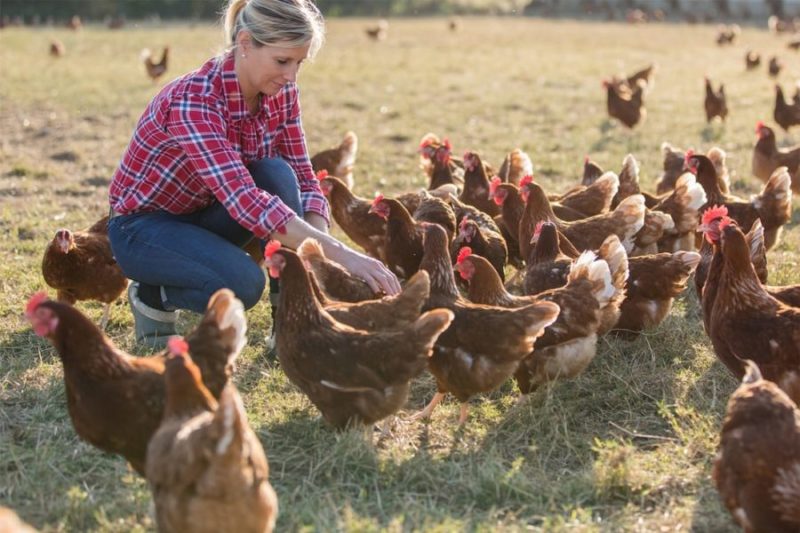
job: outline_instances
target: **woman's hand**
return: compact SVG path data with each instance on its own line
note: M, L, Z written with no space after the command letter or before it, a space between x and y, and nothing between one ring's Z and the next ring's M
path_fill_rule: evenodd
M333 261L338 263L353 275L364 280L375 293L383 292L388 295L394 295L400 292L400 284L397 278L382 262L350 248L328 234L315 227L316 223L321 221L322 225L326 226L323 218L318 215L316 221L310 213L311 220L305 221L296 216L286 224L284 233L276 232L271 237L296 250L303 240L310 237L316 239L321 245L326 256Z
M394 295L400 292L401 287L398 278L382 262L345 246L337 240L330 250L325 247L325 252L328 257L341 265L354 276L363 279L375 293L383 292L387 295Z

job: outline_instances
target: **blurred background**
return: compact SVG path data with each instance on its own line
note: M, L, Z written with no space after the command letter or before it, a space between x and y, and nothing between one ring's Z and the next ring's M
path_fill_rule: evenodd
M762 23L768 16L791 17L800 16L800 0L317 0L317 4L326 16L421 16L441 14L480 15L495 14L574 18L594 18L602 20L628 19L641 16L646 20L664 20L702 22L735 20ZM1 0L0 13L4 24L50 25L63 24L75 14L85 21L107 22L119 18L146 21L162 19L212 19L217 17L225 0Z

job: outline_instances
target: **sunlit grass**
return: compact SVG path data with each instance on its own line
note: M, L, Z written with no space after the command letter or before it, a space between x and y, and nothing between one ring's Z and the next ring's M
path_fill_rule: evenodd
M322 425L310 403L289 384L279 368L267 364L264 353L269 311L266 302L249 311L249 339L237 377L254 428L264 442L281 505L280 530L524 530L726 530L733 527L710 482L710 467L722 413L735 382L717 361L700 325L696 298L689 290L662 326L632 341L601 338L596 361L577 379L543 388L517 406L513 385L474 401L468 428L456 431L457 404L446 401L429 424L398 422L393 437L368 446L360 432L334 433ZM519 145L533 157L537 178L550 190L563 190L576 181L586 153L607 168L618 170L625 154L632 152L641 163L643 184L651 187L660 172L662 141L704 149L716 144L728 151L737 193L747 195L761 188L749 171L755 121L770 120L774 85L764 72L744 72L744 50L787 54L780 38L746 27L736 47L717 48L713 26L603 24L466 17L456 33L448 31L445 19L391 20L389 40L374 44L363 35L367 20L331 20L326 48L301 74L304 125L312 152L333 145L350 128L359 134L360 150L355 176L358 194L408 191L426 184L417 166L417 141L428 130L450 138L457 152L475 148L496 166L507 151ZM50 346L34 336L20 315L27 297L42 287L40 256L57 226L84 227L105 212L107 183L144 106L165 82L151 83L139 61L140 49L172 46L168 79L196 67L218 50L221 37L217 28L181 26L130 28L114 32L92 26L76 34L59 29L6 29L0 32L0 248L0 473L0 499L42 530L121 531L153 528L148 489L118 458L105 455L78 440L67 417L59 360ZM607 120L601 78L639 68L657 61L656 86L647 97L648 120L632 133ZM770 254L770 276L774 283L799 282L796 218L779 247ZM702 106L704 74L726 83L731 113L728 124L705 125ZM132 319L125 303L114 307L108 334L123 347L132 351ZM433 380L426 376L413 386L409 411L423 406L434 392ZM47 55L50 38L63 40L67 56L54 60ZM787 59L790 71L779 80L787 86L800 76L800 62ZM100 317L100 305L80 304L92 317Z

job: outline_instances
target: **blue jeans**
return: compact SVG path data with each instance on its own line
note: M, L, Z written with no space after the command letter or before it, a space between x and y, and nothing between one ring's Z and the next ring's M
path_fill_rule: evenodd
M117 216L109 221L109 237L114 256L126 276L138 282L164 288L162 294L166 296L164 303L166 309L186 309L200 313L204 312L210 296L221 288L230 288L248 309L258 303L265 288L265 277L263 271L241 248L254 238L252 233L238 224L218 201L203 209L189 214L176 215L161 211ZM279 197L291 209L303 217L298 180L292 168L281 158L265 158L248 166L257 187ZM277 280L271 280L271 292L277 292Z

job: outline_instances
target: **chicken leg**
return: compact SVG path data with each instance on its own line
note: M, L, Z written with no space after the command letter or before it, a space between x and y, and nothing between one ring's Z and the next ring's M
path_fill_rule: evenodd
M431 417L432 413L435 408L445 397L445 393L437 392L427 406L422 410L415 414L408 419L412 421L422 419L427 419Z
M99 326L101 330L105 331L110 317L111 304L107 302L104 306L104 310Z
M460 427L464 425L468 417L469 411L469 404L467 403L462 403L460 406L460 415L458 424L459 426Z

